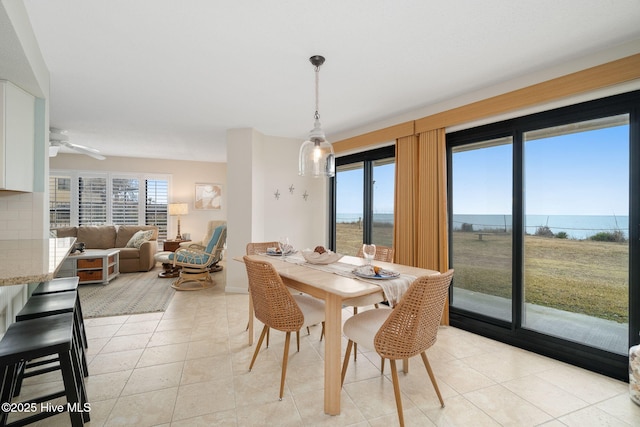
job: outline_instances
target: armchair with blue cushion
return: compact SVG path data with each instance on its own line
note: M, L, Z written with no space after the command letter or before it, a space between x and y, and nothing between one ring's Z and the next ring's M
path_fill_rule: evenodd
M188 247L181 247L169 256L174 268L181 267L179 278L171 286L179 290L194 290L207 288L215 285L215 281L211 277L210 272L215 265L221 260L226 239L227 230L226 225L221 225L216 227L210 239L205 247L197 245L191 245ZM184 285L189 282L195 282L199 286Z

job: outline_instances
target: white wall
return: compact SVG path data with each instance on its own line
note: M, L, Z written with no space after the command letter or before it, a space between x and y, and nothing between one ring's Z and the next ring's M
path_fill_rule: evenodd
M270 136L266 136L252 129L234 129L227 132L227 157L228 173L227 180L230 193L228 217L227 261L227 283L226 290L232 292L247 292L247 283L246 272L243 265L231 258L245 255L246 243L253 242L278 240L280 236L287 236L292 244L298 249L328 244L327 201L327 179L298 176L298 152L302 141L294 139ZM302 198L306 190L308 195L307 199ZM293 185L293 193L288 189ZM279 198L274 197L277 190Z
M169 202L185 202L189 204L189 213L181 218L181 233L191 233L192 240L200 240L207 231L207 223L211 220L227 220L227 208L228 192L226 187L227 163L198 162L186 161L116 157L110 156L105 160L97 160L87 156L78 154L59 154L49 159L50 169L58 169L82 171L104 171L171 175ZM217 183L222 185L223 197L221 210L194 210L195 194L195 183ZM177 233L177 217L170 217L168 235L172 239Z

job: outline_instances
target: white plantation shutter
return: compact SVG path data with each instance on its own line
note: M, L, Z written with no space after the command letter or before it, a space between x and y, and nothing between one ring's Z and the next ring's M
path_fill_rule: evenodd
M154 225L158 227L158 240L165 240L167 236L167 217L168 195L168 181L159 179L146 179L145 219L145 225Z
M78 219L79 225L102 225L107 224L107 179L103 177L80 176L78 179Z
M50 228L54 229L58 227L84 225L153 225L158 227L160 240L167 238L167 212L170 181L168 175L98 172L91 173L68 170L50 170L49 189Z
M126 178L113 178L111 181L111 202L112 206L111 213L111 221L113 224L132 225L137 225L139 222L139 197L140 191L138 179Z
M71 225L71 216L70 218L72 196L71 187L71 183L72 177L69 175L51 175L49 179L49 201L50 229L69 226Z

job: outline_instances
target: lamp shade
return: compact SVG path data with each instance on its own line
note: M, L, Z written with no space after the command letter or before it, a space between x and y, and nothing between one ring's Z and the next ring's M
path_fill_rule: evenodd
M174 216L184 215L188 214L188 204L186 203L170 203L168 208L169 212L169 215Z

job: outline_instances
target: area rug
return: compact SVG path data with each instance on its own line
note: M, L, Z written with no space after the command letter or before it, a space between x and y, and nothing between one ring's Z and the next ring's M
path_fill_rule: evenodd
M84 318L90 318L145 313L165 311L176 291L170 286L173 280L159 278L156 270L145 273L131 273L121 274L108 284L83 284L78 287Z

